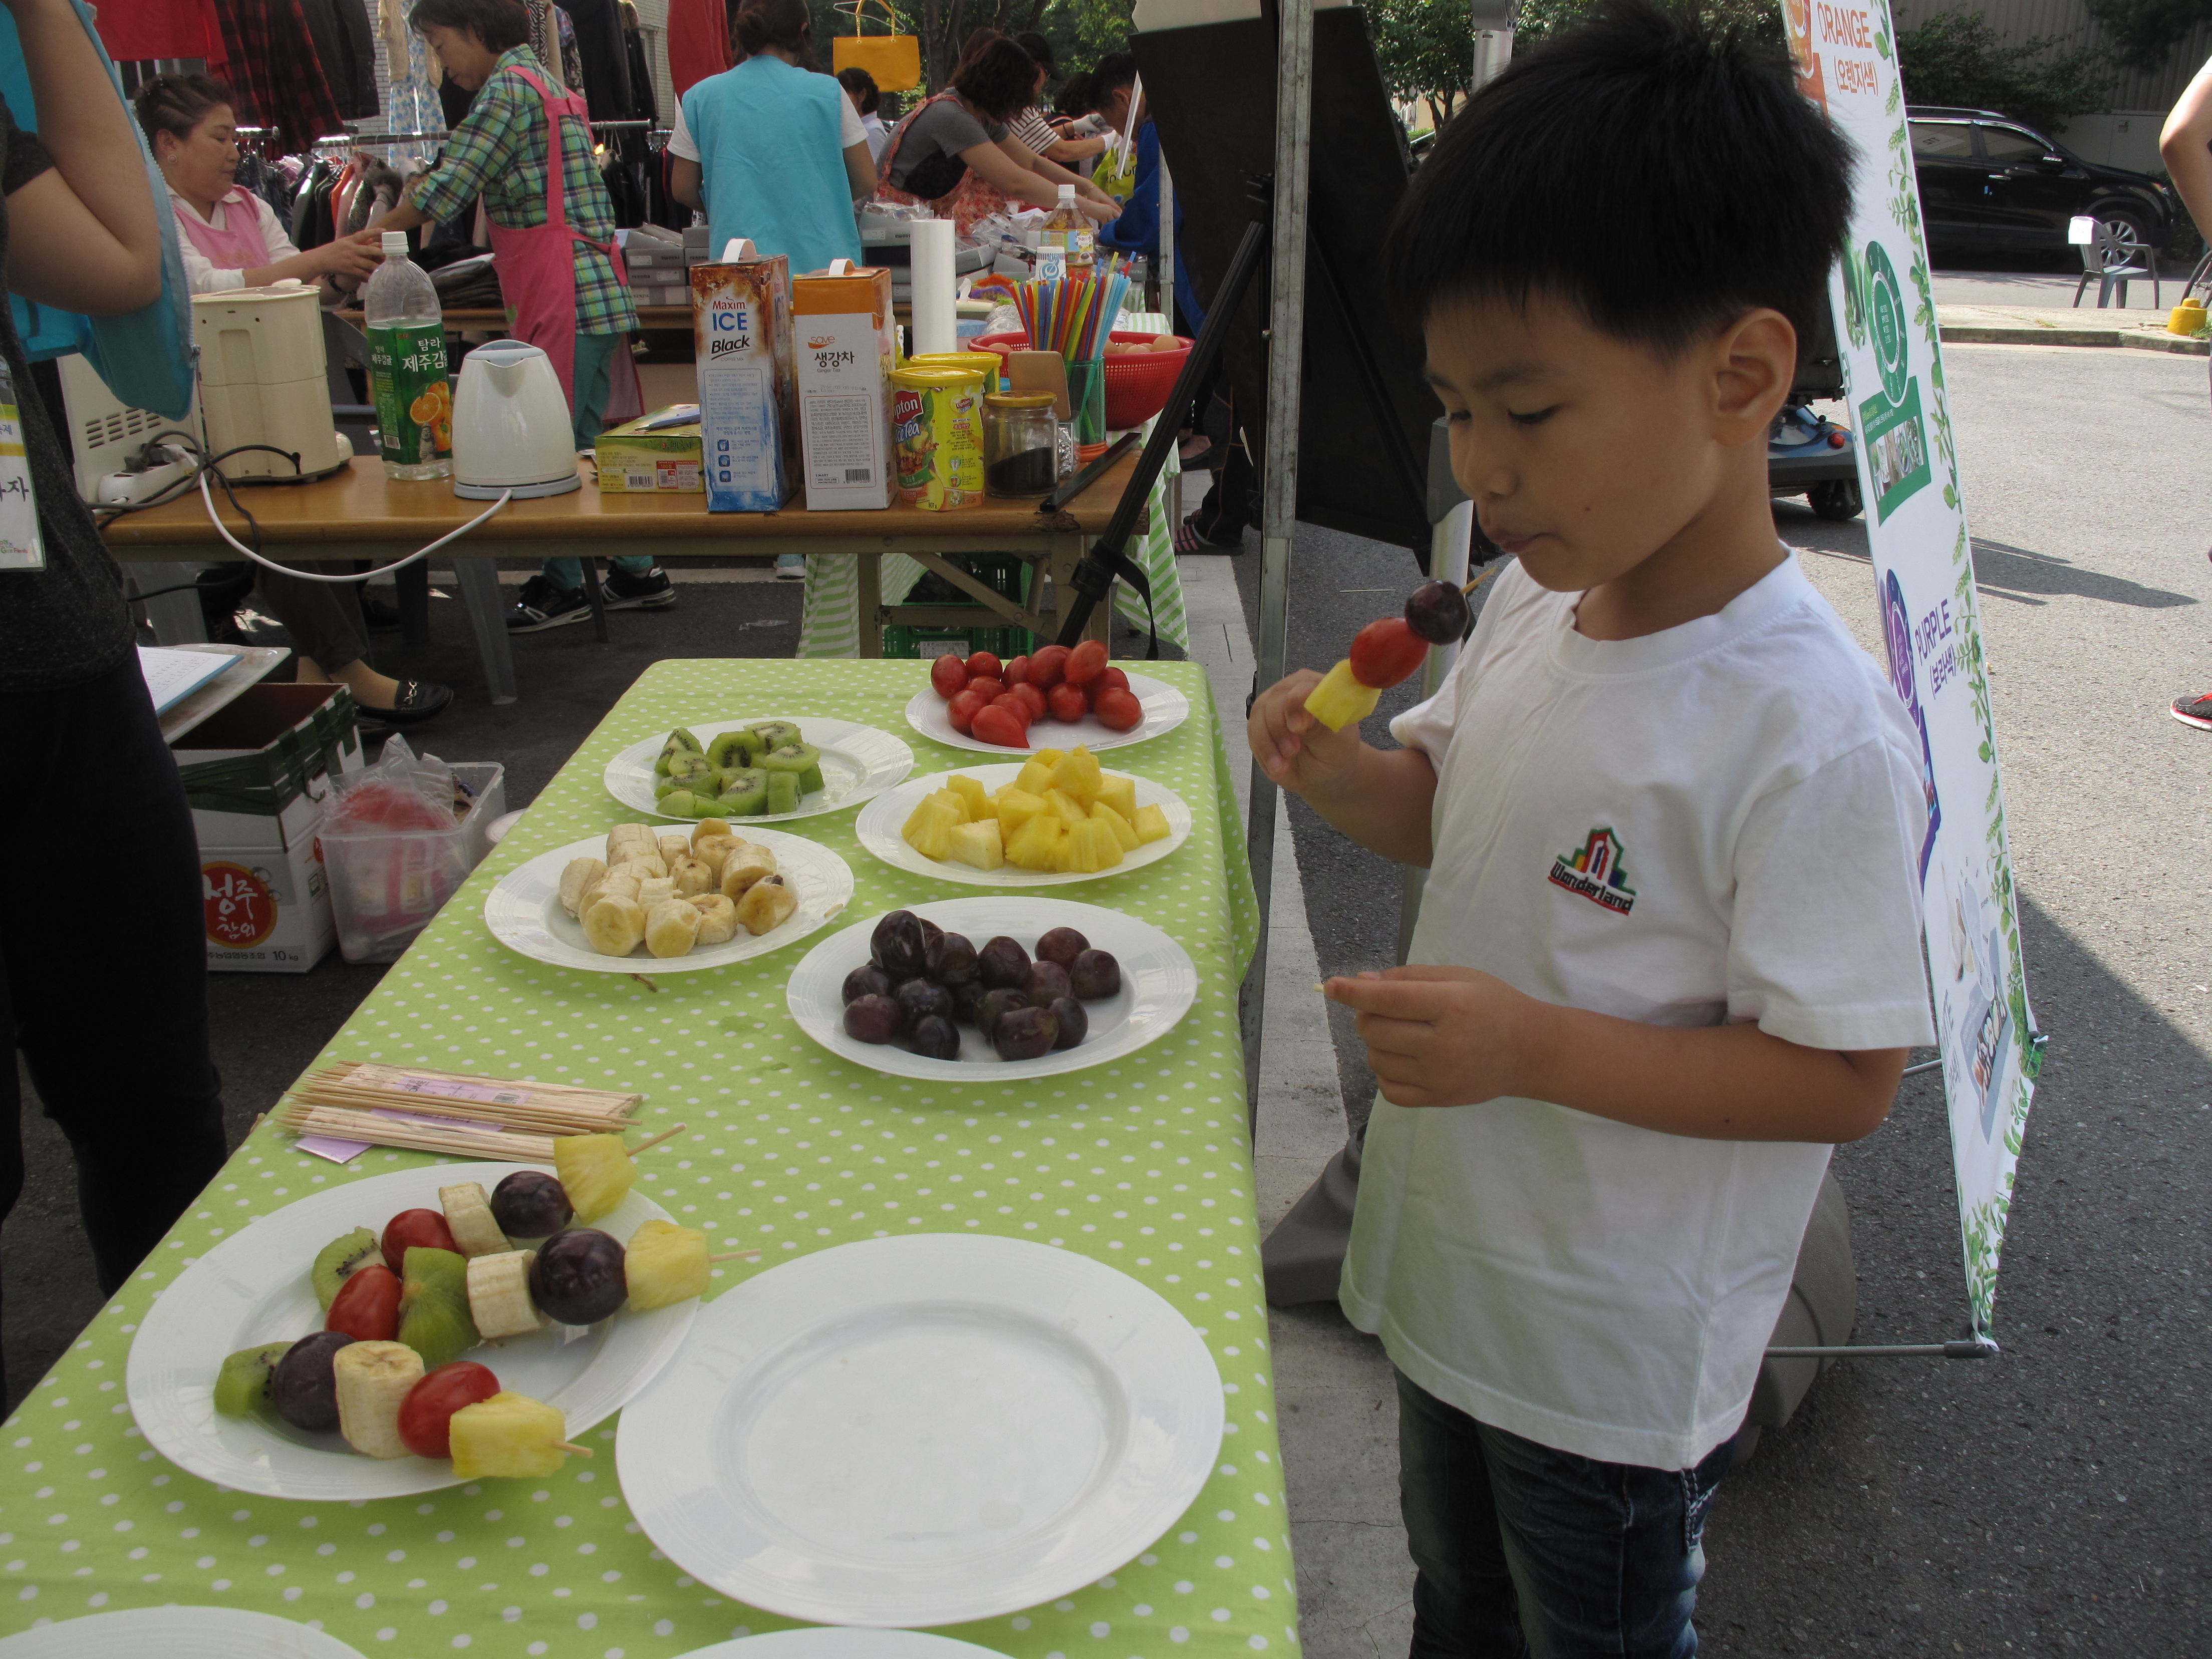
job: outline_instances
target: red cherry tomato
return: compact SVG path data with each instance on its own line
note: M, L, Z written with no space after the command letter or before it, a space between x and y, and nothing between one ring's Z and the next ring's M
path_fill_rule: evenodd
M1012 659L1005 665L1004 677L1009 687L1025 683L1029 680L1031 672L1032 659L1025 654Z
M1127 690L1130 689L1128 677L1125 672L1116 667L1108 666L1091 684L1089 689L1093 698L1110 688Z
M1098 678L1108 665L1108 653L1105 643L1098 641L1085 641L1073 648L1063 670L1063 678L1072 684L1086 684Z
M1143 721L1144 714L1141 704L1133 694L1126 689L1112 688L1101 693L1096 702L1094 711L1100 721L1115 732L1124 732L1133 729Z
M1024 682L1010 688L1010 695L1018 698L1030 713L1029 717L1031 721L1046 718L1048 708L1046 694L1032 684Z
M417 1455L442 1460L450 1456L450 1421L455 1412L498 1394L501 1385L489 1368L474 1362L457 1360L428 1373L415 1384L402 1405L398 1427L404 1443Z
M398 1276L386 1266L370 1265L357 1269L346 1280L331 1305L324 1328L344 1333L357 1341L393 1340L398 1328L402 1283Z
M976 713L988 705L989 699L971 685L951 698L947 708L947 718L955 730L964 733L969 732Z
M947 653L934 659L930 672L931 684L939 696L949 701L961 691L967 684L969 677L964 663L957 657Z
M1419 670L1426 659L1429 644L1415 634L1402 617L1382 619L1366 625L1355 637L1348 653L1353 676L1364 685L1378 690L1395 686Z
M1029 747L1026 728L1015 710L995 703L978 712L974 721L973 734L978 740L1002 746L1025 749Z
M994 700L990 706L1008 711L1026 730L1035 719L1025 699L1018 694L1021 688L1014 688Z
M976 677L971 676L967 688L979 693L987 703L1006 691L1010 687L1002 678L994 676Z
M381 1238L381 1249L386 1264L400 1264L398 1271L404 1271L404 1251L410 1247L428 1247L460 1253L441 1211L420 1208L403 1212L391 1218Z
M1067 647L1054 644L1042 647L1030 658L1029 682L1048 692L1064 679L1065 665L1070 653Z
M970 678L983 678L1004 680L1003 669L1000 660L995 654L987 651L977 651L968 659L965 665Z
M1051 719L1070 723L1081 720L1089 711L1089 703L1082 687L1068 684L1063 681L1053 685L1046 696Z

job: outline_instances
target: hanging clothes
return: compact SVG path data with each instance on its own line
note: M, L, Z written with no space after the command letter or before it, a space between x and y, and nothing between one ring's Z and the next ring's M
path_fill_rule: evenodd
M570 0L567 9L574 29L580 54L586 97L592 121L607 121L631 118L632 98L628 66L616 0Z
M374 34L363 0L301 0L302 10L321 65L341 115L350 119L368 118L380 114Z
M210 73L221 78L224 71L224 47L211 0L103 0L97 10L95 27L111 58L118 62L154 59L208 59Z
M728 20L722 0L670 0L668 9L668 55L672 95L679 100L691 86L707 77L733 67Z
M657 113L651 73L644 36L636 8L631 0L618 0L632 98L629 118L657 120Z
M319 137L343 132L343 118L323 70L304 13L302 0L213 0L234 92L234 111L243 125L275 127L287 148L303 148Z

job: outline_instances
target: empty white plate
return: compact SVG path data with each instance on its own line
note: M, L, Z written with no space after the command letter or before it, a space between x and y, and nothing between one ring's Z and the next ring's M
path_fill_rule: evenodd
M1158 1539L1194 1501L1211 1471L1223 1431L1222 1383L1206 1345L1172 1305L1133 1279L1078 1252L988 1235L937 1234L863 1241L811 1254L751 1277L706 1307L681 1355L623 1415L617 1450L623 1495L647 1536L684 1570L737 1600L787 1617L852 1626L930 1626L1004 1614L1066 1595L1123 1565Z
M43 1626L0 1639L0 1659L362 1659L357 1650L318 1630L272 1615L223 1607L183 1607L172 1605L107 1612Z
M678 1659L1006 1659L994 1650L951 1638L906 1630L815 1626L729 1640L690 1651Z

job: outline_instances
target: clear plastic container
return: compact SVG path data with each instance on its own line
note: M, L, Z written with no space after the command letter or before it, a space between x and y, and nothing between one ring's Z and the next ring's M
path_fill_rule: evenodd
M408 482L441 478L451 475L451 424L453 405L441 301L428 275L410 259L404 233L385 232L381 240L383 262L362 291L374 403L377 412L381 454L387 477Z
M341 953L350 963L387 963L397 959L489 851L489 825L507 811L501 764L453 763L454 781L473 795L473 805L452 830L319 833Z
M1095 259L1095 231L1091 220L1075 205L1076 190L1073 185L1062 184L1058 186L1058 204L1041 228L1038 276L1052 281L1091 275Z

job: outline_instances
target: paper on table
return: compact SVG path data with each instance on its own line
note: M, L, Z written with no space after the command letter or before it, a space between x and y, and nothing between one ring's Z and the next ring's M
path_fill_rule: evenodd
M229 654L139 647L138 654L143 673L158 716L233 665L235 659Z
M374 1143L329 1136L308 1134L298 1136L295 1143L298 1149L340 1164L349 1162ZM491 1133L499 1132L504 1127L496 1123L468 1121L454 1118L405 1113L384 1108L372 1108L372 1115L435 1129L465 1129Z

